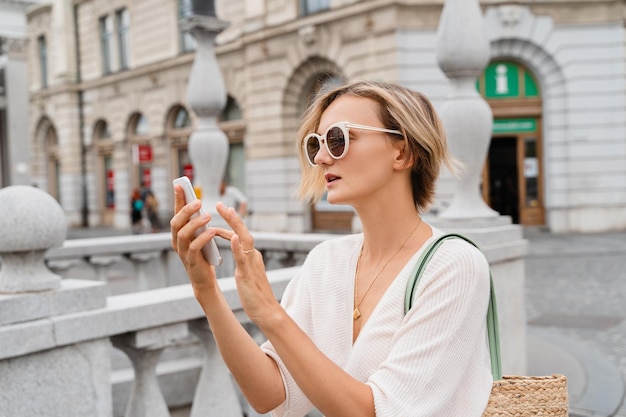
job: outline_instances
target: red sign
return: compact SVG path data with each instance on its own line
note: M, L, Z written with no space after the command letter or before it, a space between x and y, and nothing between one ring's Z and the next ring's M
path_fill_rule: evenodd
M150 163L153 161L153 157L152 148L150 144L139 144L138 147L138 155L139 163Z
M110 169L106 171L106 187L107 191L113 191L114 189L114 171L111 169Z
M143 186L147 188L151 188L151 168L142 168L142 182Z
M183 172L182 173L183 175L188 177L193 184L193 168L192 164L185 164L183 168Z

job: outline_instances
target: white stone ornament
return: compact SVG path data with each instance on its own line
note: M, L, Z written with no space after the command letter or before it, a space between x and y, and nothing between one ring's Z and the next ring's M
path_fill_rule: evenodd
M194 186L200 189L203 206L212 216L212 226L225 226L215 207L220 198L220 184L225 172L229 151L229 145L227 135L218 127L217 118L226 104L227 94L225 84L215 54L215 39L218 33L227 27L227 23L213 16L194 15L187 19L184 26L189 29L197 44L195 56L188 82L187 93L187 99L197 118L197 126L190 136L188 145L189 155L194 171Z
M450 95L440 108L439 112L445 126L451 153L465 165L456 180L454 197L449 207L438 216L449 219L495 217L499 215L484 202L480 190L481 175L491 138L493 116L490 107L477 91L475 87L477 79L488 63L490 54L490 44L485 32L479 3L475 0L447 0L444 6L437 35L437 57L439 65L451 82L452 90Z
M48 269L45 263L44 256L48 249L63 245L67 235L67 221L63 210L57 201L49 194L35 187L19 185L15 185L0 189L0 230L2 234L0 238L0 293L16 293L32 291L40 291L54 289L60 286L61 277Z

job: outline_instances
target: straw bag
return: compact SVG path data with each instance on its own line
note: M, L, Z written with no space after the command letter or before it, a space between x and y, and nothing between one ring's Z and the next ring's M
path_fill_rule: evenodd
M482 417L523 417L532 416L555 417L568 417L568 399L566 377L562 375L540 376L502 376L497 311L493 281L490 274L490 299L487 314L487 322L492 372L494 381L488 403ZM446 234L437 238L427 247L423 251L412 273L407 286L405 297L405 315L411 307L416 287L427 264L437 249L446 239L455 238L460 238L477 247L470 239L458 234Z

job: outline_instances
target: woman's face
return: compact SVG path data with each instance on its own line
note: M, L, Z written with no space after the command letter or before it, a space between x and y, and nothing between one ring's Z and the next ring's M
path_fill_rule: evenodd
M332 158L323 145L315 158L316 163L322 171L326 180L327 198L329 203L336 204L347 204L356 207L365 201L375 199L377 195L383 196L388 190L387 186L397 168L397 160L401 147L401 141L392 141L387 133L350 128L349 133L349 145L347 153L344 158L337 160ZM323 135L329 126L341 121L375 127L385 128L379 118L379 105L373 99L344 95L336 99L323 113L320 122L318 134Z

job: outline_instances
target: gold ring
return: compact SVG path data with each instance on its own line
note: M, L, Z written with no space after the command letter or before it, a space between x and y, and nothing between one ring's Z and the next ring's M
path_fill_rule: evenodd
M246 255L250 253L254 252L255 249L254 248L247 250L243 250L243 254L247 254Z

